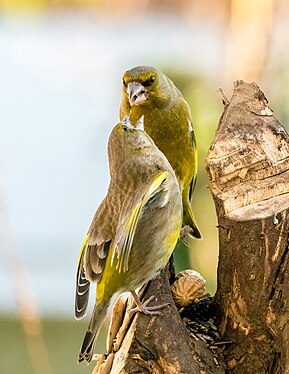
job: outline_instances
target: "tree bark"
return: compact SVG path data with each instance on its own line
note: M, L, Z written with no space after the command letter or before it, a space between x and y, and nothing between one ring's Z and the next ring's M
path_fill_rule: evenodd
M93 374L164 373L174 374L181 373L195 374L215 373L266 374L289 373L289 271L288 267L289 195L289 138L283 127L275 118L264 95L256 84L237 81L230 101L223 95L225 105L214 140L210 148L206 163L210 178L210 187L215 203L218 218L219 240L219 255L217 291L215 296L216 308L210 297L204 296L187 307L177 309L172 298L169 280L173 276L168 268L149 284L145 292L145 299L154 295L156 304L169 303L160 316L148 316L138 313L133 316L127 312L131 305L130 298L120 299L115 305L108 337L107 355L98 356L98 361ZM219 333L214 326L215 317L218 321ZM191 326L202 328L197 333Z
M288 135L282 126L273 115L266 98L257 85L237 81L230 102L225 99L225 108L214 141L211 146L207 160L207 166L210 177L210 186L217 212L219 228L219 249L218 282L216 300L220 308L219 325L223 337L234 342L224 353L229 373L289 373L289 277L288 260L289 198L289 152Z

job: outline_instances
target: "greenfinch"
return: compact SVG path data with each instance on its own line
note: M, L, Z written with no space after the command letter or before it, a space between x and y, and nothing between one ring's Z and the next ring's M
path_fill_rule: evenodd
M129 118L125 118L114 127L109 138L108 151L110 174L110 182L107 194L95 214L82 247L78 265L76 281L75 316L78 320L84 316L87 308L90 284L96 283L96 299L89 325L79 355L79 362L85 361L90 362L92 358L95 339L105 316L112 297L124 291L131 291L139 311L149 314L157 313L156 310L164 306L148 307L146 303L141 303L135 291L139 287L155 277L160 270L165 267L177 243L182 225L182 201L178 183L172 168L166 158L143 129L143 117L134 126L130 124Z
M140 117L144 116L144 129L153 140L158 148L164 153L171 165L175 173L178 180L182 196L183 210L183 226L187 226L187 232L196 238L201 239L201 234L196 224L191 205L193 192L195 185L197 170L197 151L195 137L192 125L191 114L189 106L179 90L169 78L159 70L150 66L137 66L125 72L123 76L122 99L120 110L120 119L130 115L132 125L136 124Z

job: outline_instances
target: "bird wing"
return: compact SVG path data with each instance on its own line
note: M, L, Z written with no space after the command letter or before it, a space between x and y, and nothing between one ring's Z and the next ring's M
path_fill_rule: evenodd
M78 263L76 282L75 307L75 315L76 319L81 319L85 315L87 308L89 297L90 283L98 282L101 278L103 270L104 269L111 241L105 241L100 244L96 244L90 245L89 240L89 234L87 234L82 247Z
M128 269L128 265L130 253L136 229L137 226L145 205L146 205L148 201L154 197L157 193L161 191L163 183L167 179L168 172L162 171L155 175L149 186L142 195L140 199L122 215L122 222L119 224L112 250L113 250L111 262L112 264L116 257L117 261L116 268L121 272L126 272Z
M100 281L108 257L110 246L112 247L112 257L111 264L116 257L117 259L117 268L119 272L128 270L128 262L135 232L138 223L144 207L150 199L153 199L155 195L163 189L163 183L167 177L168 172L162 171L155 175L148 187L147 187L139 200L128 203L124 209L124 213L121 215L122 219L119 223L113 244L111 245L112 241L107 233L100 235L99 231L94 229L98 224L101 216L103 221L105 212L107 207L104 203L101 208L97 213L89 231L85 238L82 246L78 263L76 282L75 307L75 318L80 319L85 315L89 297L90 283L95 283ZM164 198L161 202L164 207L167 196L165 194Z

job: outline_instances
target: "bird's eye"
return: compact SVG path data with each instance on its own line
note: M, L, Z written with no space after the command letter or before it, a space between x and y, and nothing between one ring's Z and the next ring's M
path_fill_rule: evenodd
M149 86L153 84L155 80L155 78L156 77L152 76L144 82L143 83L144 86Z
M125 132L129 129L128 128L126 125L123 125L123 129Z
M155 77L153 76L151 76L149 80L149 81L151 84L155 81Z

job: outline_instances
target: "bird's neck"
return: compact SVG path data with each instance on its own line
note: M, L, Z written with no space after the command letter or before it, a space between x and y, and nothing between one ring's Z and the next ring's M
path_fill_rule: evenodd
M132 106L130 110L130 121L133 126L135 126L138 120L143 116L145 121L149 119L152 116L155 109L154 107L151 108L144 105L134 105L136 106Z
M141 117L141 116L145 114L145 112L144 108L137 105L135 105L131 107L130 112L130 123L134 126L135 126L137 122Z

